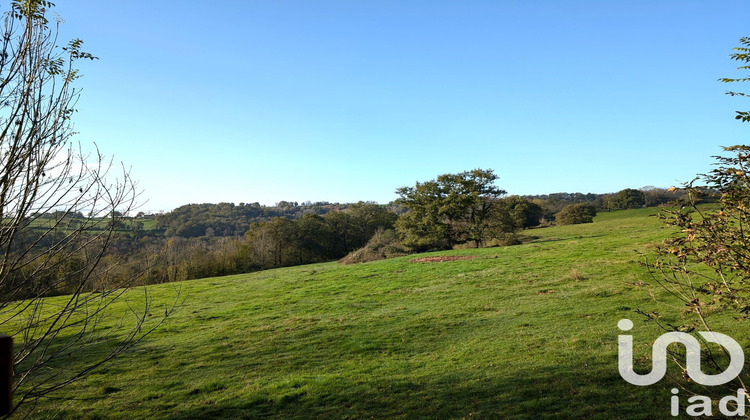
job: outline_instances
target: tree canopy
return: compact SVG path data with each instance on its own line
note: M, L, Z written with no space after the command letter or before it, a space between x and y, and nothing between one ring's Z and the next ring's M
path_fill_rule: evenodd
M431 181L417 182L414 187L402 187L396 190L400 197L396 202L408 210L395 224L403 245L411 250L448 249L454 245L471 241L477 246L481 246L496 231L508 231L508 224L496 216L497 200L507 192L493 184L499 177L491 170L476 169L455 174L444 174Z
M565 206L560 212L556 214L555 218L557 225L565 225L587 223L592 223L593 219L596 214L596 209L591 205L587 203L577 203Z

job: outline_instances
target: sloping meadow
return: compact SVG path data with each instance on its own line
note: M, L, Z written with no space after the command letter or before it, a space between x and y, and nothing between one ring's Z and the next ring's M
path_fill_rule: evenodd
M537 229L526 232L534 241L516 246L432 253L354 265L327 263L263 271L253 274L180 282L183 303L164 325L128 353L52 398L43 400L37 415L97 418L371 418L533 418L550 415L573 418L653 418L669 416L671 390L681 375L672 368L662 382L646 387L633 386L619 377L617 363L618 320L633 319L637 358L644 371L650 370L650 344L662 331L634 310L662 312L665 322L680 323L684 308L653 284L638 262L671 232L646 209L599 214L592 224ZM154 299L167 302L175 296L175 283L148 287Z

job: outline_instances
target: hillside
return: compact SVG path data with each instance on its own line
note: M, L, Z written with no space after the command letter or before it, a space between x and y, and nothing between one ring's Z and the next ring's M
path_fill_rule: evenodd
M257 273L149 286L156 299L170 300L179 286L186 302L168 322L133 351L66 390L65 399L43 401L50 417L60 408L64 417L143 418L254 418L265 416L276 418L534 418L551 415L569 418L651 418L668 416L671 382L667 379L648 387L635 387L621 379L617 370L617 321L625 317L637 322L634 331L638 356L650 355L649 343L661 333L652 324L643 324L634 310L664 309L665 293L646 285L648 274L634 262L642 258L635 251L648 252L670 232L652 214L653 208L599 214L593 224L534 229L535 241L520 246L438 252L350 266L328 263L270 270ZM464 256L469 258L438 262L411 262L417 257ZM676 303L668 321L682 310Z

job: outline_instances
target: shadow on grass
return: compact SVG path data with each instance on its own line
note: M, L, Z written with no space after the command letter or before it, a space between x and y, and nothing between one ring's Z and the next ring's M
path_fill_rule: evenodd
M392 380L369 379L353 382L348 378L322 392L311 394L301 390L274 399L254 397L214 403L208 401L205 406L182 411L176 406L168 419L208 418L432 418L437 419L460 418L569 418L644 419L667 417L669 412L669 394L667 388L635 387L621 379L614 364L590 369L586 375L574 375L574 369L556 368L521 370L506 374L507 379L500 381L494 380L480 370L448 372L439 377L407 378L396 378Z

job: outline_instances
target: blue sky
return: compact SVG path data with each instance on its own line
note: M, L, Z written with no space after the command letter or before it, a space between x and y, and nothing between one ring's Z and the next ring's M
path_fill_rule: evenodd
M750 128L733 120L734 110L750 108L750 102L724 95L728 87L716 79L741 75L728 57L740 37L749 35L746 24L750 5L745 1L283 1L92 1L58 0L55 10L66 21L61 28L62 40L78 36L99 60L80 64L82 94L75 119L78 142L96 142L102 151L127 165L143 190L144 210L168 210L187 203L308 201L352 202L366 199L383 203L396 199L395 188L449 173L478 168L492 168L500 178L498 185L512 194L538 194L558 192L610 192L649 185L670 187L708 170L721 145L746 143Z

